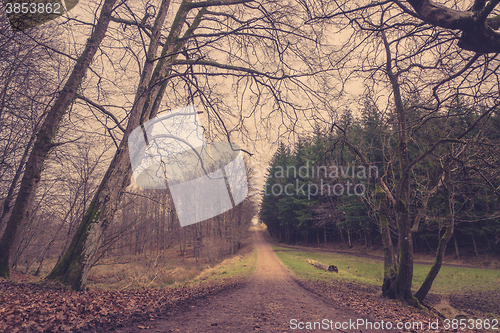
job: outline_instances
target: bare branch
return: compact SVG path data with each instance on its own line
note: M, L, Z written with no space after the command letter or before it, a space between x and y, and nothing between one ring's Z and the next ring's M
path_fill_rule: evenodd
M187 2L187 7L191 9L195 8L206 7L223 6L241 4L252 2L255 0L215 0L213 1L192 2Z
M486 21L487 17L492 11L500 2L500 0L491 0L477 16L478 22L483 23Z
M90 105L96 108L104 114L110 117L117 126L122 132L125 132L125 130L118 120L112 113L108 111L102 106L80 94L77 93L76 96L77 98L82 100L89 104Z

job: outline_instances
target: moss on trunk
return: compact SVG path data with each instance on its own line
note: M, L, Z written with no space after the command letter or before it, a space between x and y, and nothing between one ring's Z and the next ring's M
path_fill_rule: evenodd
M84 251L88 238L89 233L93 223L98 223L100 212L96 207L95 201L90 206L72 241L68 249L60 261L46 278L47 280L59 281L75 290L81 290L85 284L82 278L83 269L85 264Z

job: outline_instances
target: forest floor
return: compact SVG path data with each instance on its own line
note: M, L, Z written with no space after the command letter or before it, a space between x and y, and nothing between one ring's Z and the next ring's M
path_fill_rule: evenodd
M212 297L196 301L185 306L183 310L170 312L165 319L116 330L123 333L140 332L248 332L252 331L273 332L291 332L311 327L315 330L327 330L337 332L450 332L452 327L446 330L444 318L432 308L419 310L392 300L381 297L379 287L365 284L342 282L338 280L322 281L297 280L278 259L261 232L254 232L254 243L258 252L258 260L256 270L246 283L220 293ZM429 295L428 301L451 316L463 318L464 313L456 309L438 295ZM398 324L406 325L409 329L396 329ZM393 330L383 329L388 327L392 324ZM354 323L366 323L362 325L350 325ZM477 331L465 329L459 332ZM429 321L434 325L429 328ZM366 324L368 320L373 326Z
M57 286L0 281L0 332L56 331L95 332L210 332L288 332L310 328L343 332L446 332L444 319L434 311L411 308L399 302L382 298L378 287L334 280L326 282L298 280L283 266L260 231L253 231L253 237L258 256L257 268L249 278L243 279L236 278L213 281L179 288L143 289L116 291L75 292L57 288ZM431 301L438 306L447 306L446 301L431 295ZM434 323L439 320L439 329L429 328L429 321ZM396 329L398 322L412 328ZM383 330L389 323L393 325L393 330ZM468 301L464 298L454 300L458 303ZM489 300L496 295L481 295ZM352 325L363 321L364 325ZM371 330L367 321L373 323ZM459 332L473 331L465 329Z
M187 307L185 311L172 312L167 318L148 323L148 329L139 329L137 325L124 329L120 329L115 332L248 332L253 331L276 332L286 332L291 331L291 320L295 319L299 323L316 322L325 319L341 322L355 321L362 317L350 309L325 302L298 285L287 270L276 257L268 242L264 240L261 232L255 231L253 235L258 257L257 268L246 284L240 287L225 291L213 297L197 301ZM370 332L370 330L359 329L355 332Z

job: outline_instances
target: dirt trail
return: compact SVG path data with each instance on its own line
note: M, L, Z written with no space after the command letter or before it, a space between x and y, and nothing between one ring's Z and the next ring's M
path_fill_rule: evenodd
M304 331L303 329L294 329L292 318L299 322L320 322L325 319L335 322L344 322L355 321L360 317L350 310L341 308L337 305L325 303L321 298L305 290L295 283L290 274L275 255L270 246L263 238L261 232L255 230L253 237L258 254L258 261L256 270L244 286L235 290L227 291L206 299L199 300L187 310L181 310L173 313L167 318L148 322L121 329L115 332L249 332L253 331L272 332L281 332ZM344 325L345 329L338 330L327 328L332 332L370 332L370 330L350 329ZM383 332L381 329L375 332ZM315 327L319 331L320 327Z

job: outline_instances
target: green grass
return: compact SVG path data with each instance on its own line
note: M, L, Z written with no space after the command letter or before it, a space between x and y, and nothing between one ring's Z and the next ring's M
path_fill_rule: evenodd
M223 281L230 278L243 277L250 276L256 268L257 258L257 253L252 245L248 245L236 255L230 257L215 265L209 265L200 261L196 261L195 258L184 258L179 256L175 249L171 249L165 252L165 257L158 261L157 267L152 267L151 263L146 260L142 256L142 262L135 257L131 257L131 261L123 265L101 265L94 268L88 285L92 289L105 290L109 291L113 290L147 288L177 288L186 285L197 285L201 283L218 280Z
M382 286L383 276L383 261L357 257L343 254L316 252L287 251L285 252L276 252L277 257L300 279L311 280L327 280L336 279L344 281L367 283L378 286ZM475 291L498 290L500 287L500 270L494 270L474 268L445 267L441 268L439 273L433 284L431 292L440 294L459 293L464 293L470 291ZM414 271L413 288L418 288L424 280L431 266L427 265L414 265ZM307 263L307 259L314 259L328 265L334 265L338 267L339 273L324 272ZM276 249L281 249L278 247L272 247Z
M432 287L431 292L443 294L448 294L453 293L464 294L470 291L483 291L500 290L500 270L496 270L476 268L466 268L443 266L435 280ZM413 287L418 288L424 280L431 266L419 265L415 265L414 274Z
M207 282L216 280L220 280L224 281L226 279L233 278L248 277L255 271L257 262L257 253L255 249L250 252L227 259L215 267L205 270L198 276L189 283L193 285L196 285L202 282Z
M223 281L228 278L239 277L245 277L251 275L256 268L257 254L249 236L242 241L242 246L236 254L216 263L209 263L203 258L197 260L194 256L192 247L188 247L185 256L180 256L176 246L164 250L159 253L151 253L147 252L137 255L120 256L116 258L112 257L101 260L100 264L94 267L89 274L88 288L95 290L103 290L110 291L114 290L148 288L175 288L191 284L198 284L202 282L216 280ZM118 258L121 263L116 263Z
M283 250L290 251L291 249L283 247L277 246L272 245L271 248L274 250L272 251L276 251Z

